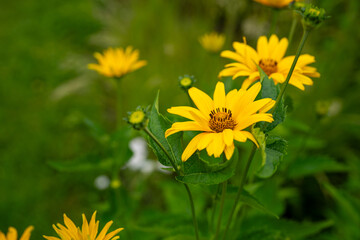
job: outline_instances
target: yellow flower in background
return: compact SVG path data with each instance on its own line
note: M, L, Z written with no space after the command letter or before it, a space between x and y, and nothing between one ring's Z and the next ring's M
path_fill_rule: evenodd
M284 58L288 45L288 40L283 37L280 41L276 35L272 35L268 41L267 37L263 36L260 37L257 42L257 51L245 43L234 42L233 45L235 52L227 50L220 53L222 57L231 59L237 62L225 65L225 69L219 73L219 77L230 76L234 79L241 76L249 77L243 82L242 88L246 89L254 82L258 80L260 76L257 65L277 84L285 81L295 56L289 56ZM313 81L308 77L320 77L320 75L317 71L317 69L308 65L315 62L315 57L307 54L302 54L299 58L293 73L290 79L289 83L302 90L305 90L304 85L313 85Z
M297 0L267 0L253 0L264 5L276 8L283 8L287 6L292 2L299 1Z
M123 228L119 228L109 233L106 233L109 229L113 222L113 221L108 222L101 231L102 232L98 233L99 221L95 221L96 215L96 210L93 214L89 224L84 214L82 216L83 221L82 228L78 227L64 214L64 220L65 226L58 223L57 226L53 225L54 229L60 238L56 237L48 236L43 237L49 240L115 240L119 238L119 236L114 236L124 229Z
M165 138L180 131L200 131L200 133L193 138L187 146L182 155L182 161L186 161L196 150L200 151L206 148L208 155L218 157L224 152L228 160L232 157L234 150L234 140L244 142L249 139L258 145L253 135L244 129L260 121L273 122L272 114L266 112L274 106L275 101L269 98L262 99L254 101L256 97L261 89L261 84L257 83L247 90L242 89L238 90L234 89L225 95L225 88L223 82L218 82L214 91L213 100L205 93L195 87L189 88L189 95L198 109L184 106L176 107L171 107L167 112L184 117L191 121L176 122L165 133Z
M205 34L199 38L199 41L203 48L208 51L211 52L217 53L218 52L221 50L225 42L225 37L223 34L219 34L215 32L211 32L213 33Z
M6 235L2 232L0 230L0 240L17 240L18 238L17 230L15 228L11 227L9 227L8 232ZM30 227L27 227L22 235L19 240L29 240L31 235L31 231L35 228L32 226L28 226Z
M99 73L108 77L121 77L126 74L134 71L146 65L148 63L144 60L139 60L139 51L134 49L129 45L125 50L122 48L109 48L103 52L103 54L96 52L93 56L98 60L98 64L88 64L88 68L96 71Z

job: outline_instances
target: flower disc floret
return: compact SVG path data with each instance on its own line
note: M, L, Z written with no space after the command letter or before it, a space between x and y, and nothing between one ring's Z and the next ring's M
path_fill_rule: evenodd
M186 91L192 87L196 81L195 77L191 75L187 75L187 74L183 76L179 76L179 84L182 89Z
M273 120L272 114L266 112L274 106L275 101L269 98L262 99L254 101L261 89L261 84L257 83L247 90L243 89L238 90L234 89L227 94L225 92L225 87L222 82L218 82L212 99L205 93L194 87L190 88L188 93L197 108L187 107L183 106L179 107L171 107L167 112L184 117L191 121L175 122L165 133L165 138L180 131L201 131L189 142L182 155L182 161L186 161L196 150L200 151L206 149L209 156L219 157L224 152L227 159L231 158L235 149L234 141L245 142L248 138L256 144L258 144L253 135L245 129L259 121L272 122Z

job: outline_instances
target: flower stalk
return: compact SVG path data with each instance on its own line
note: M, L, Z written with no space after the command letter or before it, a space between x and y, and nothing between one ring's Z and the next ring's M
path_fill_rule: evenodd
M293 62L289 71L286 79L276 100L276 102L274 108L273 108L271 113L274 113L276 109L279 104L282 97L288 85L293 72L295 68L297 62L304 46L310 32L308 29L304 29L303 33L302 38L299 45Z
M143 129L148 136L156 142L156 143L162 150L168 158L177 175L180 175L180 172L175 163L174 160L168 152L160 142L152 133L147 127L143 128ZM184 183L183 183L188 195L191 207L192 214L194 227L196 238L197 240L201 239L199 237L198 224L197 224L195 208L193 198L190 190L188 185Z
M226 240L227 238L227 233L230 227L232 220L234 214L237 206L240 199L241 194L243 190L243 188L245 184L247 175L253 158L257 149L257 146L254 144L249 157L246 163L246 165L242 175L241 176L239 188L234 202L233 206L231 210L223 236L223 240Z
M225 199L226 194L227 190L227 181L226 181L222 183L222 190L220 206L217 225L215 236L214 239L217 239L220 231L221 226L221 222L223 213L223 210Z

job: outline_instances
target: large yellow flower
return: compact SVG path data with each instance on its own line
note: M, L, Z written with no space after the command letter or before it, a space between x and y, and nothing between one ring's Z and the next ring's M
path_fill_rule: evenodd
M109 48L105 50L103 54L97 52L93 55L98 61L99 64L88 64L88 68L96 71L99 73L108 77L120 77L126 74L134 71L146 65L148 63L144 60L138 60L139 56L139 50L133 50L132 46L128 46L125 50L122 48Z
M264 5L276 8L283 8L287 6L292 2L294 2L294 0L253 0L260 3ZM295 0L297 1L299 0Z
M53 225L54 229L60 238L56 237L48 236L43 237L49 240L115 240L121 237L117 236L114 236L124 229L123 228L119 228L107 234L107 232L111 225L112 225L113 221L108 222L104 227L98 235L99 221L95 221L96 215L96 210L93 214L89 224L84 214L82 215L83 223L81 229L74 224L71 219L69 219L64 213L64 220L65 226L58 223L57 226Z
M256 97L261 89L261 83L256 83L249 90L240 89L239 91L235 89L231 91L226 95L223 82L218 82L214 91L213 100L205 93L195 87L189 88L189 95L198 109L190 107L171 107L167 112L184 117L190 120L185 122L176 122L165 133L165 138L180 131L202 131L193 138L187 146L182 155L182 161L186 161L196 150L202 150L206 148L208 155L218 157L225 151L226 159L230 159L234 151L234 141L245 142L248 138L258 145L253 135L243 130L259 121L273 122L272 114L266 112L274 106L275 101L269 98L254 101Z
M288 40L283 37L280 41L276 35L272 35L268 42L267 37L262 36L258 39L256 51L245 43L234 42L233 45L235 52L227 50L220 53L222 57L228 58L236 61L237 62L225 65L225 69L219 73L219 77L226 76L230 76L234 79L241 76L245 76L249 77L243 82L242 88L247 88L254 82L260 78L259 72L257 68L257 65L261 67L268 76L274 80L275 84L282 83L285 81L295 56L289 56L284 58L288 45ZM312 85L313 81L308 77L321 77L316 68L307 65L316 62L313 56L306 54L302 54L299 58L293 73L290 79L289 83L302 90L305 90L304 85Z
M17 230L15 228L11 227L9 227L8 232L6 235L2 232L0 230L0 240L17 240L18 238ZM31 231L34 229L33 226L28 226L30 227L27 227L22 235L19 240L29 240L31 235Z
M221 50L225 42L225 37L223 34L219 34L215 32L211 32L213 33L205 34L199 38L199 41L203 48L208 51L211 52L217 53L218 52Z

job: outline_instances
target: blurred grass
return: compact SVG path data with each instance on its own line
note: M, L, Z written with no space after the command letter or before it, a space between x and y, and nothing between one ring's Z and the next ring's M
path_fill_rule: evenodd
M41 234L52 234L51 223L60 222L64 212L79 220L83 211L90 215L94 206L104 198L93 186L94 178L100 173L78 174L61 174L54 171L45 163L49 160L70 160L92 150L96 145L79 121L84 116L106 125L105 107L114 101L108 93L102 77L86 69L87 63L95 62L92 54L105 48L131 45L140 50L140 58L149 61L146 67L125 77L121 85L124 109L131 110L137 106L151 104L157 89L161 90L160 96L161 112L170 106L188 104L184 93L179 89L177 80L179 75L192 74L198 79L196 86L210 93L217 80L217 75L227 61L204 51L198 42L198 36L213 30L230 33L235 39L228 39L226 49L230 49L232 40L242 41L242 35L247 34L248 44L254 46L259 35L266 34L269 11L260 5L249 1L199 1L181 0L87 1L83 0L67 1L23 1L3 2L0 11L0 42L1 46L0 83L0 217L0 229L5 230L9 226L16 226L20 232L31 224L35 226L33 239L39 238ZM319 29L313 32L303 52L317 56L315 65L322 75L320 79L314 79L314 86L303 92L291 87L287 93L293 97L295 111L289 115L289 120L298 121L314 129L313 136L326 142L318 148L307 150L311 153L330 155L354 170L348 174L330 176L335 187L343 188L356 197L360 197L359 161L360 125L359 93L360 73L358 66L360 59L358 42L360 38L359 17L360 4L357 0L327 1L323 0L315 2L327 10L332 17ZM342 107L340 114L313 126L315 115L315 101L337 99ZM283 11L277 31L281 37L286 37L291 23L291 13ZM289 135L289 145L305 136L304 132L288 128L283 131ZM293 210L291 217L302 219L314 217L300 209ZM159 190L157 186L162 176L156 176L152 188ZM142 195L143 187L132 189L136 195ZM288 53L294 53L296 46L295 40ZM166 199L171 197L169 190L163 190ZM299 39L301 32L299 26L294 40ZM298 146L293 146L289 155L295 153ZM325 209L320 218L331 213ZM162 200L171 206L174 200ZM234 86L240 86L240 82L233 82ZM160 189L172 188L166 185ZM59 88L68 83L67 88ZM161 210L165 206L155 206Z

